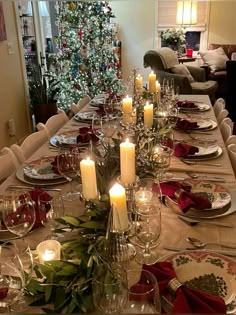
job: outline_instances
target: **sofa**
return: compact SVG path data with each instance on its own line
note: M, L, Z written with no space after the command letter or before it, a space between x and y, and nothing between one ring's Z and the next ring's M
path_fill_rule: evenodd
M216 81L208 80L205 79L205 70L199 67L195 66L189 66L184 64L180 64L177 56L175 52L171 49L167 47L163 47L155 50L150 50L145 53L143 60L145 68L149 67L156 73L158 81L162 84L164 78L170 79L174 79L175 84L178 85L180 94L203 94L208 95L213 103L215 99L215 92L218 86Z
M226 66L226 62L232 58L232 55L235 55L236 51L236 45L224 44L213 44L212 42L209 46L207 51L198 51L203 61L202 69L203 67L206 72L206 78L209 80L213 80L218 82L218 88L216 92L216 98L223 97L221 98L226 98L227 90L227 79Z

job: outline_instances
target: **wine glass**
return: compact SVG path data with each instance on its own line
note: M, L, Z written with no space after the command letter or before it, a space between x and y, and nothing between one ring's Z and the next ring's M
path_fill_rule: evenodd
M56 238L57 236L55 230L60 227L60 223L56 220L64 215L64 206L62 197L61 192L55 191L45 191L45 190L39 195L38 200L38 206L40 213L40 218L41 222L44 226L49 228L52 232L52 237L50 238Z
M136 254L136 261L141 264L151 264L155 262L157 258L155 254L150 251L150 248L155 245L155 247L159 245L159 241L161 230L161 203L160 199L154 196L151 202L148 202L141 205L136 209L137 218L136 221L136 235L138 242L144 245L144 250Z
M27 309L29 304L27 300L28 300L26 295L25 294L24 295L26 286L28 285L32 277L33 271L34 262L32 253L30 248L28 244L25 240L21 239L13 240L10 244L6 242L1 247L1 256L3 257L7 257L7 259L11 259L12 262L16 265L23 275L24 279L24 286L22 286L22 295L20 299L15 303L11 306L11 311L17 312L21 312L26 310Z
M93 298L94 306L104 314L118 313L122 311L125 306L127 302L128 293L127 286L127 278L125 270L121 266L116 263L109 264L107 263L103 263L97 266L93 274L92 282Z
M63 148L61 148L57 156L57 165L58 171L70 184L70 191L66 193L63 197L66 200L72 201L75 200L80 199L80 192L78 191L74 191L73 188L73 180L77 179L80 172L80 163L81 159L80 155L79 150L78 148L69 149L67 150Z
M28 191L24 191L14 191L7 193L3 195L1 201L2 219L4 224L8 231L21 237L25 236L33 227L35 223L36 217L36 213L35 209L34 204Z
M0 302L0 308L7 309L7 312L10 313L12 309L12 305L23 298L23 290L25 287L25 276L22 270L22 264L21 264L18 256L13 248L8 248L6 244L1 247L0 266L0 291L1 295Z
M100 122L101 126L101 130L103 134L103 140L104 144L108 144L107 145L111 144L111 141L112 137L115 133L117 125L116 126L116 121L114 119L112 120L107 116L103 116L102 118L101 116Z
M168 177L166 173L169 168L170 164L170 158L172 153L173 155L173 149L167 146L165 146L160 143L158 144L157 144L153 147L151 155L151 160L153 164L155 171L156 181L159 182L160 182L169 178L166 177Z
M161 314L161 305L159 293L159 289L157 281L154 275L150 272L146 270L136 269L132 269L127 271L128 286L128 301L123 311L126 314Z

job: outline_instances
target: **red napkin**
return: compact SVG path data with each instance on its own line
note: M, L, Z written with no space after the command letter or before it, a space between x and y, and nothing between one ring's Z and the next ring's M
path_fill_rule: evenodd
M160 183L160 186L162 194L171 197L169 198L177 199L178 205L181 211L186 212L191 208L193 208L199 210L208 209L212 207L211 203L208 199L193 193L191 193L191 186L184 185L179 182L175 181L170 181L168 182L164 182ZM153 192L158 191L157 187L155 186L158 185L154 183L153 186ZM176 198L175 194L177 190L181 190L179 194L178 192L178 197Z
M175 156L178 157L183 157L189 155L193 155L198 152L199 152L199 149L197 147L182 143L178 143L175 145L174 152Z
M193 103L195 102L184 100L186 101L177 101L176 103L178 107L183 108L198 108L198 106Z
M79 135L77 137L76 142L79 143L87 143L91 141L94 143L98 141L99 141L99 139L95 134L93 129L91 128L93 127L83 127L79 129Z
M191 122L185 119L178 118L176 124L176 128L184 130L189 130L198 128L198 126L197 122Z
M173 308L172 313L178 314L192 314L190 313L207 314L213 313L220 314L226 314L226 306L224 300L220 297L208 294L198 290L194 290L190 289L183 285L177 289L175 299L173 303ZM176 274L170 262L158 262L153 265L143 265L143 269L153 273L157 280L159 285L160 295L165 295L169 293L168 288L168 284L170 280L176 278Z
M45 191L41 190L43 189L37 188L29 192L31 197L34 202L34 204L36 216L35 222L32 228L32 230L33 230L41 226L42 226L42 220L46 221L46 213L39 208L38 203L38 198L41 193ZM29 216L29 221L31 217L31 211L30 207L26 206L21 206L13 213L10 214L5 217L5 221L8 220L10 220L18 216L20 212L21 210L22 212L22 207L26 207L24 209L24 214L28 216ZM45 201L50 201L52 198L49 194L45 193L44 196ZM18 222L23 224L23 220L21 223L21 219L20 216Z

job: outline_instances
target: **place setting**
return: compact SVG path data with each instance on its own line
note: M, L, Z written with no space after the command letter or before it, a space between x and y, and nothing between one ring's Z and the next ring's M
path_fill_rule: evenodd
M173 127L174 129L187 132L194 132L194 131L203 133L214 129L217 127L217 122L213 120L209 119L198 119L197 121L189 120L182 118L178 117L178 118L175 125Z
M180 112L187 113L193 113L204 112L210 110L210 105L207 104L203 102L196 101L182 100L184 101L178 100L176 103Z

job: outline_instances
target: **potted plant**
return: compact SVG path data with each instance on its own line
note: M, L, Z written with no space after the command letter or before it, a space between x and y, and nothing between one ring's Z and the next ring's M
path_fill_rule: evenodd
M184 44L185 42L185 30L182 28L177 29L175 28L168 28L161 33L162 44L165 46L167 46L176 51L179 49L180 45Z
M30 99L32 107L33 112L35 116L35 121L36 123L40 122L45 123L48 119L48 118L57 113L57 96L60 90L58 85L58 81L54 77L54 76L48 73L42 74L41 67L35 67L32 72L32 76L29 80L29 89Z

